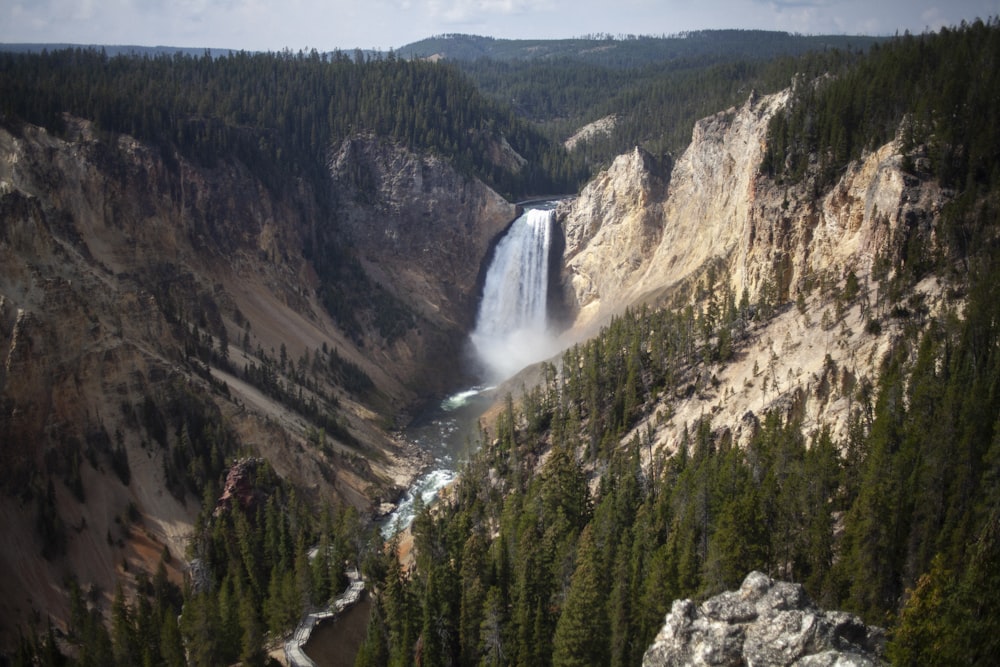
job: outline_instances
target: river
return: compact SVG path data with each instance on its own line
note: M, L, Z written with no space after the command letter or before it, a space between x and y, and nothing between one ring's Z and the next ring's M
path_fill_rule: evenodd
M464 389L431 406L407 427L404 437L432 456L434 462L414 483L382 525L383 538L389 539L398 531L407 528L413 520L416 499L420 497L425 505L432 503L440 491L454 480L460 467L478 444L478 419L495 399L491 385L509 377L527 365L544 359L557 352L548 320L549 264L554 250L554 201L540 201L526 204L524 213L514 222L497 245L485 281L476 326L469 337L480 363L484 385ZM348 623L346 611L340 620L317 625L304 649L317 665L351 664L359 646L353 638L357 611Z
M463 390L448 397L424 412L406 430L405 437L433 457L434 461L431 467L417 479L398 504L397 509L388 516L382 527L383 536L388 539L399 530L407 528L413 520L416 499L420 497L426 506L436 498L439 491L453 481L461 464L474 450L478 437L478 418L492 401L490 387L479 386Z
M309 639L303 648L304 652L320 667L352 667L366 635L371 609L371 599L366 593L361 600L337 616L321 621L314 627Z
M469 456L478 436L477 419L493 400L488 384L506 379L529 364L545 359L556 352L555 337L549 329L548 312L549 272L554 236L554 201L537 201L526 205L523 214L513 222L496 247L484 284L476 325L469 338L480 364L479 371L487 384L463 390L445 399L416 419L406 430L406 438L434 457L434 464L425 474L421 475L383 525L383 536L387 539L412 521L414 503L419 496L426 505L433 501L439 491L454 480L461 462Z
M458 468L477 443L479 417L492 400L489 388L475 387L456 393L425 411L406 430L405 437L419 446L434 457L434 462L427 472L419 477L382 526L383 535L387 540L398 530L406 529L413 520L415 499L420 495L425 504L432 502L442 488L455 479ZM321 621L314 626L302 650L319 667L338 667L352 665L363 640L369 617L371 601L367 594L364 599L333 618Z

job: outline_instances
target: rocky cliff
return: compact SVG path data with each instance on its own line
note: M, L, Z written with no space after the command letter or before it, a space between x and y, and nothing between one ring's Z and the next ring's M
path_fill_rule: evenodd
M835 434L843 433L855 383L875 378L879 362L900 324L884 317L884 283L905 261L907 240L919 237L933 248L937 220L948 195L918 169L904 170L900 143L891 141L851 165L831 190L818 195L813 179L796 185L780 184L761 172L768 121L788 103L789 91L769 96L751 95L743 106L715 114L696 123L691 143L666 179L661 166L640 148L618 158L574 199L562 204L558 213L567 240L563 278L568 302L575 305L576 319L567 339L587 335L623 308L641 303L692 304L699 313L711 299L719 306L724 298L758 300L763 294L778 307L775 318L751 332L740 355L730 363L705 365L693 379L700 391L678 399L641 429L652 427L661 446L675 447L685 426L710 413L716 423L737 431L771 406L795 405L805 413L804 428L810 433L822 423L831 425ZM913 297L927 312L944 306L938 284L931 280L919 284ZM817 386L844 379L843 391L816 396ZM837 299L850 281L851 300Z
M439 156L418 155L377 137L365 136L346 140L334 151L330 166L337 195L336 214L343 235L358 249L367 274L416 311L432 330L442 333L426 348L436 361L426 365L434 371L421 378L421 386L432 387L448 377L441 369L456 367L450 361L460 356L465 333L472 328L479 288L478 275L491 246L516 216L516 207L476 179L457 173Z
M677 161L668 183L651 157L639 149L620 157L559 212L567 237L565 278L578 309L577 327L604 318L626 304L697 277L711 264L723 268L734 291L755 294L771 279L783 298L794 299L809 277L825 271L854 269L860 274L869 274L875 257L889 249L890 240L909 228L928 228L941 206L942 195L931 180L903 172L900 144L894 142L873 151L863 160L853 164L829 193L816 198L811 182L791 187L777 183L760 173L769 119L787 104L789 91L769 96L751 95L745 104L697 122L690 146Z
M333 160L329 189L304 182L266 185L237 160L222 155L213 165L198 164L124 136L97 134L88 122L68 117L68 134L57 138L32 125L0 130L0 458L5 474L0 501L6 540L0 550L0 617L10 632L32 610L64 621L68 603L59 581L75 575L82 588L109 597L124 570L153 567L164 548L181 562L200 498L194 489L217 474L224 457L242 450L268 459L279 473L316 497L368 507L399 490L417 470L420 456L384 430L396 414L416 404L423 380L444 377L437 364L442 349L457 348L474 298L476 272L494 235L513 218L513 208L478 182L460 177L444 162L364 140L346 143ZM377 300L357 306L354 330L330 311L329 304L359 301L351 289L387 292L408 303L411 324L389 340L379 330ZM346 170L363 169L376 188L361 191L343 178ZM325 263L360 264L361 272L336 275Z
M788 92L764 97L753 95L742 105L697 122L691 143L669 174L640 148L620 157L557 213L567 240L563 278L569 303L575 304L576 319L566 339L585 337L625 308L649 304L675 307L694 327L735 311L733 353L692 352L679 389L644 407L645 416L620 439L623 445L648 437L651 452L675 453L695 425L707 421L720 437L742 445L759 430L763 416L772 411L800 426L807 442L827 427L837 442L848 442L847 427L878 380L882 362L897 341L920 330L932 316L961 306L961 295L950 294L934 275L910 282L894 280L920 263L922 253L936 253L942 209L952 196L924 169L923 146L905 149L899 140L876 147L848 166L831 187L821 188L814 168L801 183L781 183L763 172L768 122L788 104ZM756 572L736 591L703 602L677 601L643 663L647 665L686 664L880 664L882 636L846 614L818 612L795 585L775 583Z
M690 600L675 600L662 628L643 658L643 667L665 667L669 665L739 665L867 667L884 664L885 633L879 628L866 626L858 617L842 612L829 612L818 609L798 584L776 582L761 572L751 572L738 590L723 593L696 604Z
M690 146L675 164L668 183L651 157L638 148L622 157L583 190L579 198L561 210L566 237L566 281L572 288L580 312L577 327L605 318L626 303L634 302L646 294L681 284L713 261L737 262L746 237L756 214L757 173L764 148L764 136L770 116L786 102L788 93L760 98L753 96L742 108L719 113L696 123ZM746 281L737 278L737 290Z

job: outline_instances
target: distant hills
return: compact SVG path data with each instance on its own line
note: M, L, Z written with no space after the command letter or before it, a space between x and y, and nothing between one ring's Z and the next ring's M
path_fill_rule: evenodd
M405 58L438 56L449 60L466 61L485 59L505 61L571 59L612 67L632 67L669 60L696 59L706 62L721 59L764 59L830 49L865 49L887 38L883 37L837 35L805 35L776 31L752 30L704 30L659 37L627 35L623 36L599 35L570 39L548 40L511 40L460 34L449 34L428 38L402 47L395 53Z
M408 44L393 51L395 55L406 58L428 58L436 56L453 61L472 61L483 59L506 61L527 61L569 59L612 67L632 67L676 59L698 59L704 61L723 59L764 59L830 49L865 49L887 37L848 35L804 35L777 31L732 29L695 31L666 36L606 35L601 34L568 39L505 39L463 34L446 34L431 37ZM102 49L108 55L172 55L176 53L198 57L207 53L219 57L240 49L197 47L75 44L65 43L0 43L0 51L17 52L38 52L80 47ZM377 56L379 52L364 50L366 57Z

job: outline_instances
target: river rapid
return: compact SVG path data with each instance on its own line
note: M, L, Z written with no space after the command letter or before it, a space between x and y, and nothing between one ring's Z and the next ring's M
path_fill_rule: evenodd
M388 515L382 524L382 535L388 540L399 531L408 528L414 517L414 510L418 497L425 506L432 503L442 489L455 480L460 466L474 451L478 443L478 419L492 401L492 387L479 386L462 390L448 397L424 412L406 429L404 437L432 456L433 463L428 470L419 476L398 504L396 509Z

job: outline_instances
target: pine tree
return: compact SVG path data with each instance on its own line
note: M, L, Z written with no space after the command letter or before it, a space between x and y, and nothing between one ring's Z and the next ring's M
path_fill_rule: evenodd
M390 662L389 650L387 644L385 620L381 605L381 600L378 596L373 602L366 633L355 660L355 667L382 667Z
M165 609L162 616L160 635L160 641L163 664L167 667L183 667L186 663L185 651L176 613L169 609Z
M624 667L635 664L632 654L632 646L639 642L636 625L633 620L634 611L632 607L632 587L634 580L631 570L633 556L630 547L632 543L630 530L625 530L617 549L612 570L612 585L607 604L608 618L610 628L609 647L609 664L613 667Z
M182 620L182 632L187 661L190 665L209 667L224 663L223 657L218 649L217 640L220 627L220 622L214 596L208 593L201 593L186 600Z
M240 639L239 662L245 665L263 665L265 661L264 645L264 631L258 611L258 606L251 590L245 584L237 587L236 594L238 609L238 617L240 632Z
M460 570L461 590L459 626L460 662L464 664L474 664L478 662L480 643L480 631L484 618L484 605L487 592L488 567L483 540L477 532L473 532L466 541L463 547Z
M494 667L498 667L509 664L507 633L507 614L499 587L493 586L487 592L483 610L483 619L480 626L480 649L482 656L482 664Z
M608 618L606 604L607 594L605 577L598 556L598 547L594 543L589 525L581 534L578 545L578 561L554 635L552 663L557 667L566 667L608 664L610 653L607 641Z
M139 664L139 653L136 629L132 617L132 613L126 600L120 582L117 587L112 606L111 619L112 625L113 653L115 662L120 665Z

